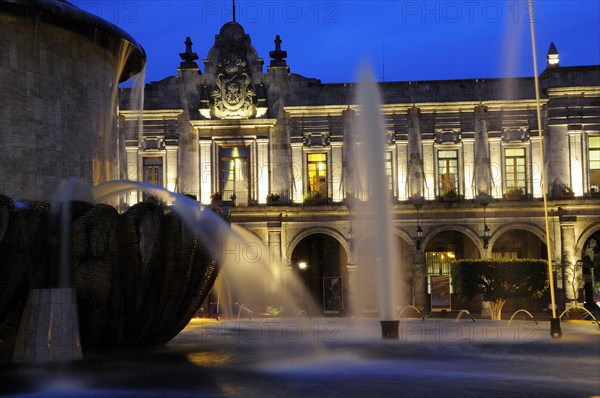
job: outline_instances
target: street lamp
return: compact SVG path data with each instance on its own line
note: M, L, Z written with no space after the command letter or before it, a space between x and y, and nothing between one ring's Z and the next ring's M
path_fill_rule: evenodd
M421 246L423 234L423 230L422 230L420 225L418 225L417 228L416 232L417 234L416 245L416 249L419 250L421 249Z
M483 237L483 248L486 249L488 248L488 244L490 239L490 230L487 225L488 224L484 224Z

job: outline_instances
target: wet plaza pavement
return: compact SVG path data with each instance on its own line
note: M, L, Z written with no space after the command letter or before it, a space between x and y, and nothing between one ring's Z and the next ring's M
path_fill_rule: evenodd
M562 324L563 336L556 341L550 337L549 322L464 320L401 320L398 340L381 340L378 320L322 319L271 319L210 321L195 320L167 346L142 353L129 353L88 355L84 361L39 366L7 365L0 367L0 395L14 397L255 397L331 397L414 396L498 397L502 396L589 397L600 395L600 329L594 324Z

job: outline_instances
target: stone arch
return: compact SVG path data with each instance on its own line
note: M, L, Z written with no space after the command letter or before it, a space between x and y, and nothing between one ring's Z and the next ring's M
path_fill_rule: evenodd
M311 235L318 234L322 234L330 236L337 240L344 249L349 260L354 258L353 252L350 247L347 237L337 230L333 228L325 227L308 227L298 232L289 242L286 246L286 254L285 252L286 259L290 260L293 252L297 245L305 238Z
M313 309L310 313L317 313L322 312L323 315L343 315L348 308L347 301L349 285L347 248L346 241L340 233L333 228L313 227L299 232L288 246L289 250L290 269L294 278L298 280L302 287L296 297L303 307L315 303L320 310Z
M494 243L496 243L497 239L507 232L511 230L524 230L529 232L533 234L540 239L542 243L546 244L546 236L545 232L543 228L536 224L530 223L509 223L495 229L492 232L489 243L489 248L493 247ZM551 246L554 242L550 242Z
M539 225L532 223L515 222L504 225L492 231L488 247L488 254L490 254L498 249L498 245L501 238L505 235L511 233L511 231L523 231L528 233L539 240L541 250L545 248L544 253L547 249L546 235L544 229ZM540 254L540 258L546 258L548 256ZM549 243L553 246L553 242ZM537 258L537 254L533 256ZM531 252L530 254L527 256L531 256Z
M469 238L473 243L477 249L479 253L480 257L482 257L484 252L483 245L482 241L478 234L470 227L461 225L443 225L435 228L425 235L422 242L422 247L425 248L430 241L437 235L443 232L450 231L456 231L461 233Z
M392 228L392 235L403 240L411 249L412 253L410 254L415 255L417 251L415 242L413 237L405 230L401 228ZM370 232L361 237L355 244L354 248L354 252L358 253L362 249L364 245L368 243L369 238L373 235L371 231ZM354 254L351 258L354 259Z
M600 223L596 223L589 226L582 232L577 240L575 249L576 251L576 255L580 258L584 249L583 246L592 235L600 231Z

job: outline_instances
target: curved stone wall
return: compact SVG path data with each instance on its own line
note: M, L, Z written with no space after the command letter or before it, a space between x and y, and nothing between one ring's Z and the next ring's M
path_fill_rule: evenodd
M81 178L95 184L119 178L118 131L116 124L116 96L118 84L141 69L145 61L143 49L124 32L112 25L65 2L24 0L20 1L0 1L0 108L0 193L23 199L48 200L60 182L67 177Z

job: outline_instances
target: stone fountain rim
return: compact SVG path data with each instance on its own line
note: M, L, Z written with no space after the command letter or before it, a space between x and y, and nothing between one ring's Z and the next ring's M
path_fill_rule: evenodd
M142 46L130 35L122 29L111 23L95 15L83 10L65 0L0 0L0 13L6 13L49 24L66 29L87 38L115 54L122 39L127 42L135 49L127 59L124 69L119 78L119 82L125 81L142 70L146 61L146 53Z

